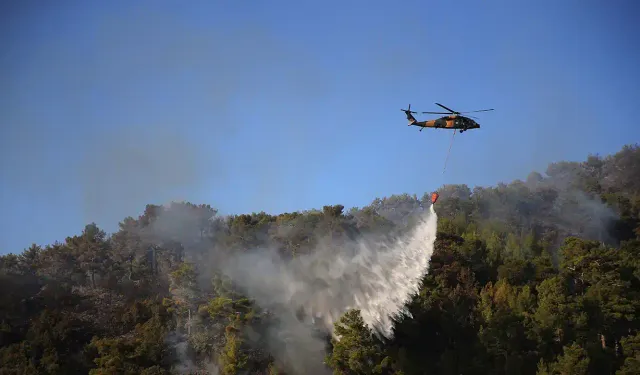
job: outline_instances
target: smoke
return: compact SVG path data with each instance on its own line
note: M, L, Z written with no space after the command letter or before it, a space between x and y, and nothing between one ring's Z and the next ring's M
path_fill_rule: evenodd
M610 231L612 223L619 217L613 210L613 209L598 199L591 197L580 191L573 191L571 194L567 193L560 194L554 203L554 212L558 218L558 224L559 229L565 231L567 234L608 243L612 243L614 239Z
M549 201L553 203L548 212L551 221L564 235L573 235L588 239L609 243L615 242L610 230L612 224L620 216L596 194L591 194L584 191L584 186L589 180L585 176L585 163L565 162L560 163L553 163L548 166L546 173L548 177L544 178L538 173L531 173L527 180L527 184L533 194L543 194L552 192L552 195L545 195Z
M173 369L179 373L191 373L197 371L197 367L193 360L189 357L188 352L188 343L185 338L175 332L170 332L165 339L166 343L171 346L175 350L175 354L178 359L178 365Z
M422 278L427 271L436 238L437 216L432 205L429 210L418 215L416 225L405 235L387 241L371 236L365 236L357 240L342 240L338 242L329 238L321 238L315 251L290 259L283 259L275 249L267 246L229 255L224 249L212 249L208 257L210 266L200 266L200 273L220 272L232 280L233 284L256 303L275 317L276 322L270 322L266 330L245 332L253 340L265 344L269 352L291 372L310 374L324 374L327 370L322 363L325 355L327 334L333 334L333 326L343 313L350 309L359 309L366 324L378 334L389 338L393 336L393 318L402 313L409 314L404 309L404 305L418 289ZM162 232L176 234L175 229L182 227L184 212L180 212L179 218L172 219L159 217L156 222L162 225Z
M92 142L90 151L82 161L81 167L78 171L81 178L84 198L85 219L89 222L96 222L109 229L109 223L117 223L124 213L128 213L131 207L135 207L150 201L159 200L165 201L177 198L175 194L190 187L198 186L204 178L198 169L202 154L189 140L177 131L156 126L150 131L137 127L131 127L114 131L108 136L101 135ZM209 163L215 165L214 170L221 171L220 165L214 157Z
M269 296L276 288L283 288L278 294L284 298L282 303L292 306L302 306L306 313L314 319L322 322L326 329L332 330L335 322L346 310L354 308L359 309L364 320L369 326L388 338L392 337L393 317L402 312L405 304L413 293L417 292L419 282L427 268L432 253L436 234L437 216L431 205L431 211L420 219L419 223L409 235L397 239L392 243L377 241L367 238L344 245L341 253L334 254L324 249L320 249L305 257L297 258L289 264L269 269L279 275L268 288L264 288L264 280L255 273L243 273L241 279L248 281L247 286L252 294ZM240 259L240 269L246 270L258 261L250 256ZM272 267L274 258L269 258L270 263L268 267ZM230 271L239 267L229 267Z
M302 310L313 324L319 325L327 331L333 333L333 325L343 313L352 308L359 309L366 324L377 332L387 337L392 337L393 317L404 311L404 305L418 289L420 281L427 269L436 237L437 216L431 205L430 213L425 213L411 233L390 243L366 238L341 244L339 254L333 251L330 241L321 242L319 248L307 255L285 262L271 250L259 250L238 256L224 265L223 272L239 285L261 305L277 311L280 322L269 338L270 348L274 355L280 355L283 362L294 364L296 372L305 373L317 372L326 346L321 336L315 337L313 326L299 320L298 310Z

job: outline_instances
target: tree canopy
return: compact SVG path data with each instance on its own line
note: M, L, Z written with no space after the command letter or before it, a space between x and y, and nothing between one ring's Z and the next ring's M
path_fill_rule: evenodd
M423 209L430 206L429 191L420 197L404 194L375 199L368 207L347 209L341 204L327 205L317 210L270 215L265 212L223 216L210 206L177 201L165 206L148 204L139 218L128 217L120 222L118 231L109 235L93 223L60 242L43 246L35 244L21 252L0 256L0 374L171 374L175 373L266 374L592 374L633 374L640 369L640 149L632 144L609 156L589 155L585 161L552 163L544 173L533 172L525 179L492 187L442 186L436 209L439 218L435 249L417 293L407 302L406 312L395 320L393 338L382 337L366 324L357 308L341 312L331 333L322 328L305 304L307 298L271 284L266 274L289 275L276 260L294 260L317 253L338 254L354 250L346 245L364 237L381 241L402 236L415 227ZM309 266L327 273L346 267L330 256L314 259ZM277 306L284 301L302 301L299 311L291 314ZM320 280L307 280L315 288L326 288Z

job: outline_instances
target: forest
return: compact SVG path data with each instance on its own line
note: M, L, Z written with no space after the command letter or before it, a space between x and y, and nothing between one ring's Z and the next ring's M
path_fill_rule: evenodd
M358 308L339 312L331 330L304 307L311 303L320 306L323 289L349 294L365 276L351 275L338 285L330 285L317 275L349 267L344 258L359 251L360 238L374 244L391 243L413 231L430 208L429 191L422 196L404 194L375 199L366 207L347 209L339 203L313 210L272 215L263 212L225 216L209 205L177 202L165 205L148 204L140 216L123 218L117 231L109 235L94 222L54 244L34 245L24 250L4 249L0 263L0 374L30 374L395 374L640 374L640 151L637 145L627 145L611 156L588 155L582 162L555 162L543 172L531 172L526 179L484 188L450 184L439 188L437 233L427 271L406 303L404 311L393 318L393 335L388 338L366 323Z

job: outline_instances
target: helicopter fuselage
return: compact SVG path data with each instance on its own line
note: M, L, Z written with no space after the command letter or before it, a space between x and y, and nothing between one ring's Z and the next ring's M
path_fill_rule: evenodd
M480 125L472 119L463 116L455 115L449 115L437 119L424 121L416 121L414 118L413 121L409 121L409 126L418 126L424 128L433 128L452 129L456 129L462 132L471 129L475 129L480 128Z
M454 111L439 103L434 103L450 112L450 114L441 112L423 112L421 113L436 114L446 114L446 116L431 120L421 121L417 121L411 113L418 113L411 110L410 103L408 109L401 109L407 117L409 127L410 126L419 126L421 131L425 128L452 129L457 130L461 133L467 130L480 128L479 124L471 118L461 115L461 113L467 113ZM478 112L493 111L493 109L483 109L469 112Z

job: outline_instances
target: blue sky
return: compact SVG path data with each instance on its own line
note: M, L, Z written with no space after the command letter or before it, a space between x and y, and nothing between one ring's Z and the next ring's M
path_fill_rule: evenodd
M640 91L637 2L630 1L569 1L283 2L209 1L180 3L166 1L54 2L4 2L0 11L0 203L3 207L0 253L19 252L32 243L47 244L80 232L86 223L94 221L110 233L124 217L140 215L146 204L182 200L210 204L224 213L296 211L340 203L348 207L366 205L375 198L408 192L420 195L449 182L483 186L525 177L532 170L544 171L550 161L583 159L590 153L609 154L640 138L637 108ZM415 111L438 111L435 101L461 111L495 107L496 111L480 114L481 129L456 135L446 172L442 172L451 132L408 127L402 109L410 103Z

